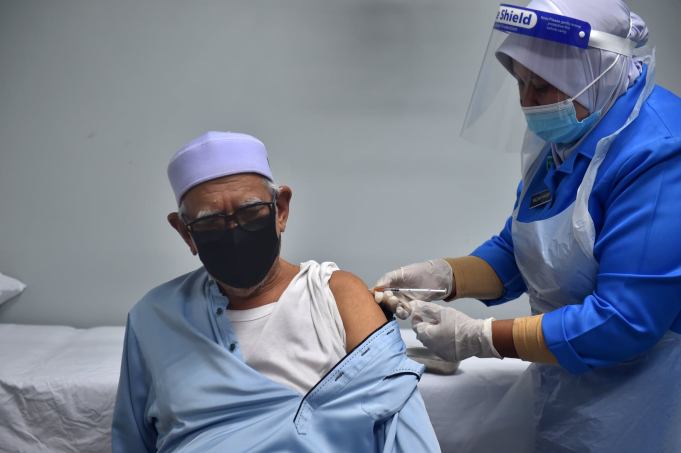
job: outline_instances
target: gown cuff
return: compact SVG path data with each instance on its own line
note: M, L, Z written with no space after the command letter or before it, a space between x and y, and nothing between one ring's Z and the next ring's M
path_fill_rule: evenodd
M544 315L540 315L516 318L513 323L513 340L517 353L521 359L529 362L550 363L557 363L557 359L546 345L542 329L542 319Z
M464 256L456 258L444 258L449 264L453 271L454 283L454 288L451 295L446 300L450 300L462 298L489 299L498 299L504 294L504 288L503 284L491 266L484 260L475 256Z

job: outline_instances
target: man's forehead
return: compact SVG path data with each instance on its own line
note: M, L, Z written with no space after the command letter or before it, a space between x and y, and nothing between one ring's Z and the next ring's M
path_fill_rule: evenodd
M251 174L240 174L219 178L202 183L191 189L183 198L183 204L188 213L201 210L213 208L222 208L225 203L231 204L235 206L253 201L264 200L269 200L269 191L262 176Z

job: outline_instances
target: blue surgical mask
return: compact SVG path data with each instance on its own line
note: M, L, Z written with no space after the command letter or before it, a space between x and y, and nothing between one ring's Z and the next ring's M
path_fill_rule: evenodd
M613 68L618 59L616 58L610 66L572 98L551 104L528 107L521 107L526 118L528 129L547 142L557 144L570 144L575 142L585 135L598 121L601 115L600 110L592 113L581 121L577 119L576 112L573 101L577 98Z
M581 121L577 120L575 108L571 98L557 103L531 107L523 107L522 109L526 119L529 130L547 142L559 144L569 144L576 141L586 134L600 118L600 111L593 112Z

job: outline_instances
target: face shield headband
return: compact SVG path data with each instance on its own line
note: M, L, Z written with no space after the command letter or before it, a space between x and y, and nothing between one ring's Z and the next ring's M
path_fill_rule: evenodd
M512 73L514 60L541 77L545 73L553 76L545 80L551 83L552 78L574 73L577 66L588 60L586 53L597 49L613 53L621 59L644 53L647 49L637 49L634 41L604 32L592 29L588 22L556 14L502 3L498 9L492 32L465 117L460 136L474 144L493 149L519 152L526 133L527 124L520 106L518 82ZM534 105L556 103L567 98L577 98L575 94L583 88L593 86L600 70L593 78L586 77L582 80L570 79L568 85L578 83L578 88L571 92L559 86L555 91L562 90L567 96L560 98L542 99ZM582 89L581 95L587 96Z
M636 47L636 43L629 39L592 29L588 22L552 13L506 4L501 4L494 25L494 29L507 33L513 33L551 41L561 44L585 49L589 47L608 51L630 57L634 55Z

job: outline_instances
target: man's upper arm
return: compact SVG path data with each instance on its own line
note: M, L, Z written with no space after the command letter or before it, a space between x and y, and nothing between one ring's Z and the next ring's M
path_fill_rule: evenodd
M350 351L381 326L387 322L386 318L365 284L357 277L347 271L337 271L332 274L329 284L336 301L337 305L346 332L346 351Z

